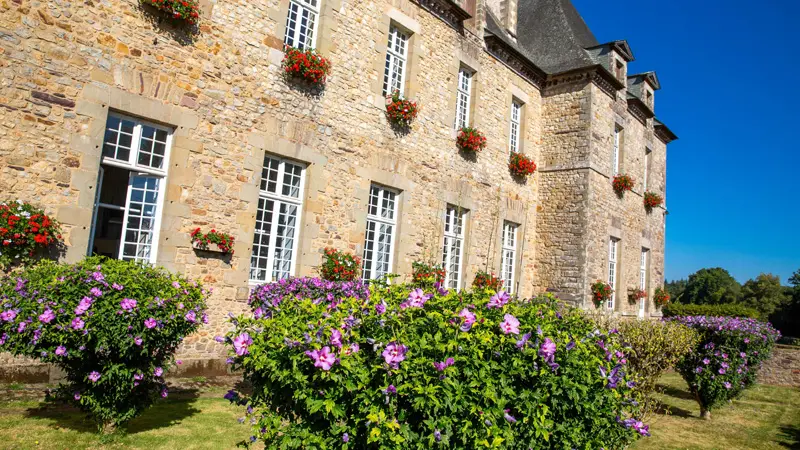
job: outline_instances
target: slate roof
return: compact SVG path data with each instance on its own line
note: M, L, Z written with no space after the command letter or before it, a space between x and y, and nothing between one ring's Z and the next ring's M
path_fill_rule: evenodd
M569 0L519 0L517 20L517 42L531 58L532 62L549 74L554 74L597 64L584 49L600 45L599 43L578 12Z

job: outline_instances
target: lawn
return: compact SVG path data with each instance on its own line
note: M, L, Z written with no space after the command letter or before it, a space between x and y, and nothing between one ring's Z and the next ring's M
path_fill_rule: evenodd
M672 373L661 378L661 386L664 390L661 400L671 412L667 415L659 414L649 420L652 437L638 441L632 448L636 450L681 449L723 449L727 450L776 449L800 449L800 390L795 388L759 385L745 392L742 398L723 408L712 412L712 420L708 421L699 418L699 407L687 390L686 384L679 375Z
M79 412L65 407L48 405L35 400L0 401L0 448L7 449L175 449L230 449L249 435L249 427L236 421L242 411L221 398L224 392L222 388L202 388L173 394L167 401L161 402L130 423L128 433L104 444L94 432L94 428ZM670 415L658 414L650 420L653 437L641 440L633 446L633 450L668 449L800 449L800 389L760 385L746 392L743 398L723 409L714 412L712 421L699 420L697 404L690 398L682 379L677 374L668 374L662 380L662 401L671 411Z

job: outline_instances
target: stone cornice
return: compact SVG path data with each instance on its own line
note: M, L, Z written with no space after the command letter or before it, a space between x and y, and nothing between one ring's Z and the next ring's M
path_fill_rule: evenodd
M662 124L656 124L654 128L654 134L661 140L666 144L668 144L673 141L679 138L670 130L666 126Z
M471 14L461 6L458 2L450 0L414 0L419 6L428 11L459 31L463 29L463 21L472 18Z
M616 99L616 94L619 90L624 88L626 85L615 77L600 65L595 65L587 67L548 76L546 82L546 87L553 87L562 84L583 80L587 80L592 82L612 99Z
M515 49L509 45L500 38L494 35L489 35L484 38L487 51L493 56L541 90L545 85L546 74Z
M642 100L637 97L633 96L628 96L627 102L628 106L628 110L632 116L639 120L642 124L646 125L648 119L654 117L654 113Z

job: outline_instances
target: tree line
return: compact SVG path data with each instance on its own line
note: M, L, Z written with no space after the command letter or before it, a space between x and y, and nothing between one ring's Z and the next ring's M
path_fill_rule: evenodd
M783 285L779 276L763 273L741 285L726 269L717 267L700 269L686 279L667 281L665 287L674 302L685 304L738 304L758 310L763 319L771 321L784 335L800 337L800 268L788 280L788 285Z

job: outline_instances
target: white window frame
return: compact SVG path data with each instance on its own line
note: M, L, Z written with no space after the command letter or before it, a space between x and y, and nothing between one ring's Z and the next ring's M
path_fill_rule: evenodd
M646 293L649 294L647 275L649 262L649 249L643 247L641 251L640 272L640 289ZM645 298L640 299L639 312L639 318L644 317L645 309L645 302L648 300Z
M503 224L502 238L501 271L504 281L504 288L509 294L513 294L515 290L517 263L516 264L519 225L505 220Z
M404 91L408 61L408 49L410 38L410 33L393 24L389 28L385 66L384 71L383 96L390 96L396 89L402 97ZM400 76L398 77L392 76L396 73Z
M259 184L259 208L262 201L273 201L273 207L270 222L271 226L268 243L266 247L267 255L267 264L265 268L266 276L262 279L257 278L252 275L262 269L254 265L256 258L263 259L263 255L256 255L257 247L265 247L256 243L256 236L265 234L258 227L257 222L254 232L248 279L251 285L277 281L274 274L275 270L275 250L278 236L277 230L281 207L282 205L293 206L297 208L290 266L288 277L294 276L296 272L298 250L302 226L303 209L305 196L305 181L307 166L297 161L289 160L270 154L266 154L262 170L267 170L267 177L269 172L267 165L268 160L278 161L278 166L275 192L268 191L269 183L268 180L264 189L260 188L264 181L263 174ZM297 197L283 194L284 180L287 165L295 166L300 168L300 176L298 193ZM266 211L263 212L262 219L266 215Z
M101 147L101 163L98 175L90 236L87 254L91 255L93 251L99 208L113 209L123 211L123 220L117 259L123 260L130 212L130 207L135 177L157 178L158 182L156 203L153 218L152 235L147 258L132 257L133 261L140 261L152 264L156 264L167 181L167 176L172 146L174 129L148 121L115 112L109 112L104 129L104 135ZM108 121L110 117L134 123L128 159L124 160L103 155L105 148L105 132L108 128ZM104 173L103 165L124 169L129 171L128 185L125 202L125 206L106 204L100 202ZM156 168L138 163L142 139L142 130L145 126L166 132L165 148L161 168Z
M472 80L475 73L464 67L460 67L457 79L457 95L456 104L455 127L456 131L469 126L470 122L471 93L472 89Z
M450 288L455 289L460 289L462 284L462 275L464 263L463 258L464 249L465 231L468 211L459 207L452 205L447 205L444 218L443 249L442 259L444 268L446 272L445 279L445 285ZM455 258L453 257L457 257L456 269L452 271L450 262ZM457 256L453 251L453 247L457 247Z
M521 121L523 104L515 99L513 99L511 106L509 142L510 153L515 153L520 151Z
M620 146L622 129L619 125L615 125L614 132L614 144L612 160L612 164L613 176L619 175L620 171Z
M367 280L377 279L392 272L398 219L398 205L400 197L399 191L376 184L371 184L370 193L367 205L367 222L365 234L364 254L362 260L362 279ZM392 227L389 235L387 271L383 272L379 271L377 267L378 258L380 254L377 238L378 230L381 225ZM370 222L373 224L373 233L372 248L368 252L368 247ZM372 198L376 198L376 214L371 213L372 205ZM391 204L388 208L384 208L384 201L388 199L392 195ZM383 217L384 211L391 211L390 217ZM369 259L371 263L368 270L366 263ZM373 191L378 195L373 197Z
M290 0L285 26L284 37L284 44L287 46L302 49L307 49L314 48L316 40L318 27L320 16L320 7L321 0ZM300 42L301 37L301 29L300 22L303 14L307 14L313 22L310 27L305 28L311 32L310 37L306 34L306 42ZM293 11L296 15L294 21L294 30L291 29L292 15Z
M607 309L614 311L616 299L618 273L619 267L618 269L619 244L620 240L613 237L609 239L609 252L608 283L612 290L611 298L607 302Z
M645 192L648 190L649 174L649 170L652 151L648 148L645 149L644 165L643 188Z

